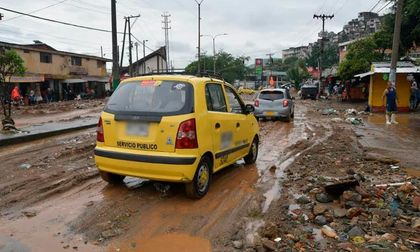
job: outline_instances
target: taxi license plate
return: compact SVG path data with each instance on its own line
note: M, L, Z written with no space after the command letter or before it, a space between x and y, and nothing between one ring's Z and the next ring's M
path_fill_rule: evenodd
M149 123L143 122L128 122L127 125L126 130L126 134L130 136L148 136L149 134Z
M267 117L268 116L273 116L276 114L274 112L270 111L265 113Z

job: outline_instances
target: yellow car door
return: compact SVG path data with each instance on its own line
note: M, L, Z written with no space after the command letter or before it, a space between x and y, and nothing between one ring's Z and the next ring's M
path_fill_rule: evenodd
M210 130L209 134L211 135L213 143L213 152L215 156L214 171L216 171L222 168L228 164L230 159L227 151L232 148L233 144L233 140L234 130L232 122L229 121L228 109L222 85L218 83L207 83L205 89L206 102L207 106L208 116L207 115Z
M233 88L227 85L224 85L228 106L229 119L234 128L233 141L233 145L231 149L230 159L232 162L239 159L248 153L249 149L250 139L250 135L252 135L250 124L250 119L249 121L245 112L245 105L240 98Z

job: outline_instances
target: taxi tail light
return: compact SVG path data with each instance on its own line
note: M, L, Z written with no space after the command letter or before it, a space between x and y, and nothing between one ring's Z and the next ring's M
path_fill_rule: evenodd
M283 103L283 107L288 107L289 103L289 101L288 100L284 100Z
M254 106L257 107L259 107L259 102L260 104L259 100L255 100L254 102Z
M185 121L181 123L178 129L176 141L175 148L180 149L189 149L198 148L198 144L196 130L196 124L195 119L191 119Z
M96 129L97 137L97 141L100 142L104 142L104 137L103 126L102 119L100 116L99 121Z

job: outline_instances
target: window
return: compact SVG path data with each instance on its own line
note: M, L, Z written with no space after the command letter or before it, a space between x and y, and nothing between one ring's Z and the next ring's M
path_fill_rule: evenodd
M284 93L281 91L262 91L259 96L259 99L264 100L270 100L272 101L277 100L284 99Z
M206 87L206 99L207 107L208 111L227 112L227 108L222 87L220 84L207 84Z
M101 61L97 61L97 66L98 68L102 68L105 67L105 62Z
M40 62L43 63L52 63L52 54L50 53L40 52Z
M132 81L119 86L114 92L107 104L106 110L117 113L134 113L137 115L171 115L191 113L193 105L193 88L191 84L185 82L171 81L161 81L158 86L156 81L147 80L145 81Z
M228 112L242 114L244 111L243 106L244 108L243 104L239 98L236 94L234 90L228 86L225 86L225 88L227 95L230 108L230 111Z
M73 57L72 55L71 60L71 65L81 66L82 64L82 59L79 57Z

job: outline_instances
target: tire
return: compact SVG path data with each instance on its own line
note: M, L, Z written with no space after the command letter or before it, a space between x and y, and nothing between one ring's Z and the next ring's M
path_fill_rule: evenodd
M193 180L189 183L185 184L185 190L187 197L194 199L199 199L206 195L207 191L208 192L211 181L212 175L212 162L210 158L206 156L202 157L197 167Z
M115 174L103 171L99 171L99 173L102 179L107 182L111 184L122 184L125 177L124 175Z
M251 164L255 163L258 155L258 138L256 137L254 137L254 139L252 143L248 154L244 158L245 163L247 164Z

